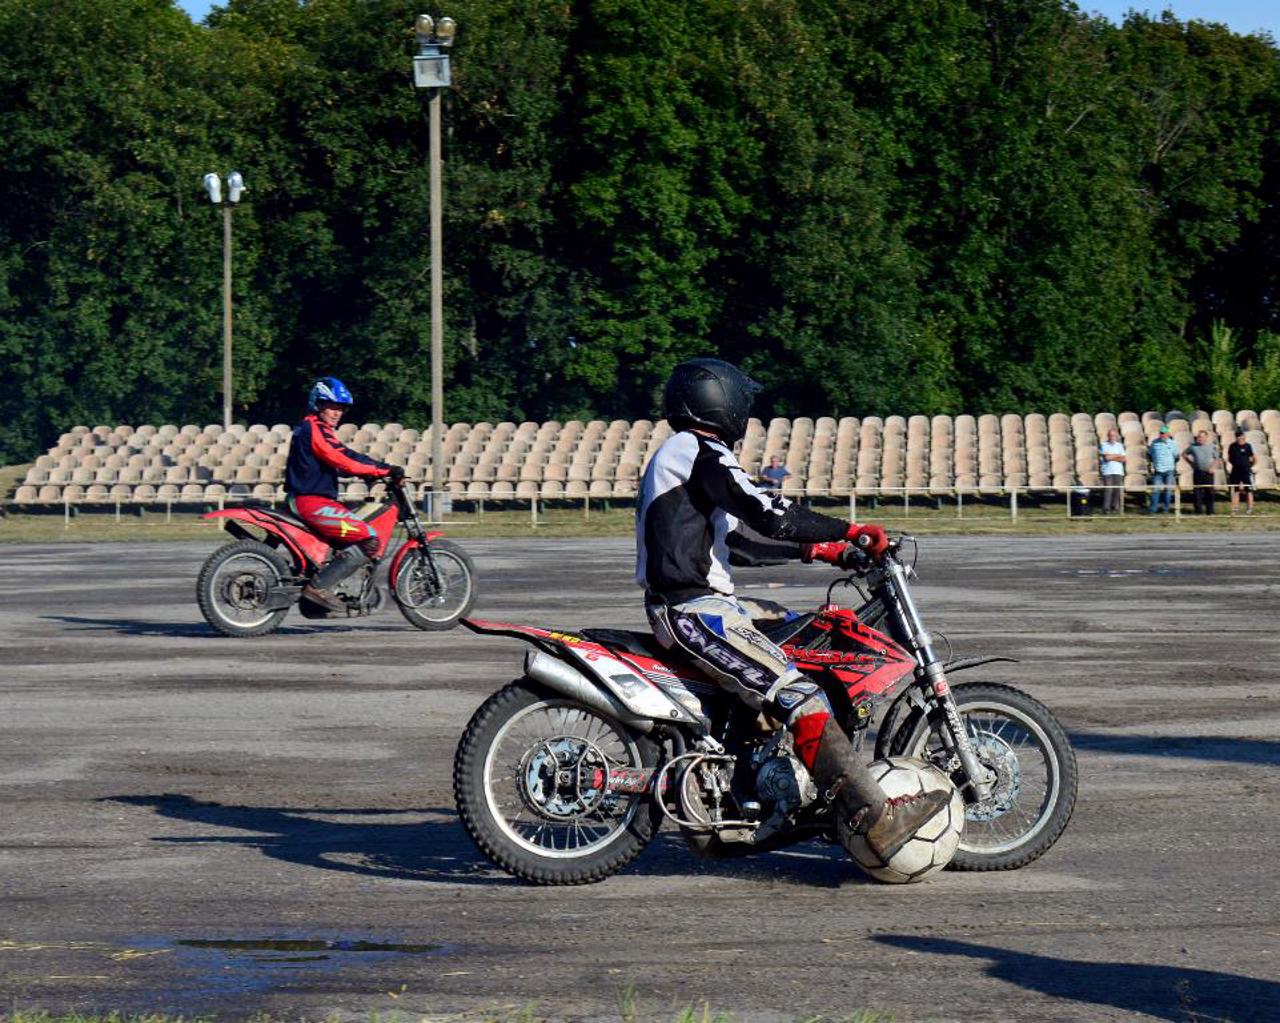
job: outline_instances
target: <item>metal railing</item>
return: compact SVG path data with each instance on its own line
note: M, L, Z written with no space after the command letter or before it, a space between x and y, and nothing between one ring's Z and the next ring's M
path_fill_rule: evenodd
M957 487L857 486L836 488L784 487L780 493L791 500L828 506L847 504L848 519L856 521L860 515L910 517L914 509L920 514L953 514L957 521L983 508L989 520L991 508L1005 508L1011 524L1032 511L1061 515L1070 520L1096 517L1105 488L1100 486L1042 487ZM418 490L415 496L430 524L464 525L467 515L482 520L487 510L528 510L530 529L537 529L548 508L581 508L583 518L589 520L594 508L599 512L616 505L634 506L635 495L469 495ZM241 504L280 506L285 503L278 491L273 499L225 493L198 497L171 496L142 502L119 498L0 502L0 513L9 514L35 508L50 512L61 511L66 528L82 510L112 514L116 522L123 522L126 513L163 512L163 521L172 523L175 511L220 509ZM1224 484L1174 486L1122 486L1116 518L1148 512L1152 491L1170 492L1169 513L1176 521L1190 514L1195 490L1212 492L1216 504L1230 505L1231 487ZM1280 516L1280 486L1252 487L1269 516ZM348 502L379 500L371 491ZM1249 506L1246 494L1239 497L1241 510ZM1132 497L1140 494L1140 507L1132 507Z

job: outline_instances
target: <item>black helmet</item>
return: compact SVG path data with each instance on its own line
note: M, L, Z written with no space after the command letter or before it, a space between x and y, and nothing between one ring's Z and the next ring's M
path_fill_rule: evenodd
M677 429L699 427L712 431L726 443L732 445L744 436L754 395L761 390L761 386L729 362L713 358L698 358L676 365L664 390L664 413L671 425Z

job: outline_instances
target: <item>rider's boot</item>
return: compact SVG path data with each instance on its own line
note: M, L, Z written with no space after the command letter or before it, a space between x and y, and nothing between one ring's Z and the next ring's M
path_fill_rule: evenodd
M367 554L356 544L337 553L313 578L302 590L302 597L329 611L340 613L346 611L346 604L330 591L337 585L361 567L368 564L370 560Z
M889 798L853 749L845 735L831 718L827 718L822 730L813 763L812 776L820 791L835 803L838 831L864 835L868 845L883 860L888 861L929 821L946 807L950 800L950 793L936 792Z

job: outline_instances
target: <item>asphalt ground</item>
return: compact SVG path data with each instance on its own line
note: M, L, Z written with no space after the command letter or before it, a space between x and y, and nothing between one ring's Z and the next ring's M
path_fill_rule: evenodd
M211 543L0 547L0 1014L9 1009L164 1011L238 1018L257 1010L310 1018L537 1012L556 1018L617 1018L619 993L630 986L644 1019L703 1002L746 1020L791 1020L875 1010L902 1021L1280 1020L1280 656L1277 539L1256 535L931 539L922 543L918 599L929 626L948 635L958 654L998 653L1023 659L972 673L1021 686L1054 708L1073 735L1081 765L1080 803L1067 833L1045 858L1015 873L945 874L905 889L868 882L835 849L817 844L734 863L693 860L667 831L622 875L584 889L527 888L495 870L476 852L455 818L449 782L454 745L469 715L489 693L518 673L519 642L413 631L393 609L346 626L290 617L277 635L241 641L216 637L198 616L192 584ZM482 616L565 627L643 625L626 540L470 541L479 570ZM817 566L741 572L742 588L802 608L817 604L829 575Z

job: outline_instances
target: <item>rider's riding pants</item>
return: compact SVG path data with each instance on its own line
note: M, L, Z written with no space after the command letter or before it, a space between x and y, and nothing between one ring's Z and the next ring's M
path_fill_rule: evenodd
M782 618L787 612L778 605L721 595L709 595L672 606L652 597L646 601L646 612L656 638L665 647L679 652L752 707L787 725L794 736L798 755L811 768L824 724L831 717L831 707L821 689L797 670L780 648L754 627L753 620Z
M377 559L379 542L376 531L365 521L337 501L324 497L312 495L297 495L290 498L290 502L299 517L314 531L336 548L340 549L358 544L370 559Z

